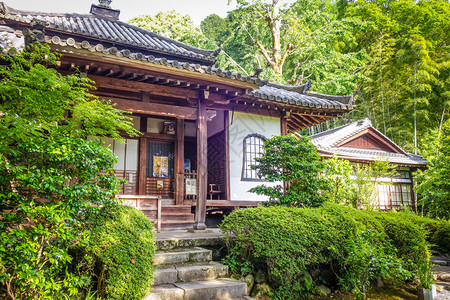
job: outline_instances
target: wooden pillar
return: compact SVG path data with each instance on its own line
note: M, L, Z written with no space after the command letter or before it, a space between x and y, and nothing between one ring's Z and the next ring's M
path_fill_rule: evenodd
M145 195L146 193L146 186L147 172L146 174L147 168L147 138L140 138L139 141L139 158L138 189L138 194L141 195Z
M287 117L284 113L281 118L281 135L287 135L288 133L288 129L287 125L288 121L288 115Z
M229 111L224 111L224 118L225 138L225 154L226 152L225 159L225 199L229 201L231 200L230 187L230 160L229 139Z
M206 229L206 223L205 225L206 215L207 185L207 131L206 108L204 100L208 98L208 91L200 91L200 96L198 100L197 136L197 204L196 209L194 229L198 230L202 230Z
M176 128L175 152L175 201L176 205L182 205L184 200L184 119L177 119Z
M147 173L146 175L147 167L147 138L140 138L139 141L139 153L138 157L139 161L138 168L138 194L141 195L145 195L146 193L146 185ZM140 117L140 132L145 133L147 129L147 118L145 117Z

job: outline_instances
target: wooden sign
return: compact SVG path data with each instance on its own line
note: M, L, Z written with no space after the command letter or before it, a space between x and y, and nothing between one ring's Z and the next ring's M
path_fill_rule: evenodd
M196 195L197 193L197 183L196 179L186 179L186 188L185 186L186 191L186 195Z

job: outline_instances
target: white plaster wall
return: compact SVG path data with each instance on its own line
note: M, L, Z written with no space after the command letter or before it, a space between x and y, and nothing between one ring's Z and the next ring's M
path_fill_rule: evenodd
M281 131L280 124L280 118L271 117L252 114L241 113L235 112L233 117L230 111L229 120L230 120L229 135L230 167L230 188L231 200L250 200L261 201L268 200L268 198L264 196L260 196L254 193L249 193L248 190L260 184L274 185L279 183L272 183L249 181L241 181L243 162L243 141L246 136L250 134L260 134L267 138L277 135L280 135Z

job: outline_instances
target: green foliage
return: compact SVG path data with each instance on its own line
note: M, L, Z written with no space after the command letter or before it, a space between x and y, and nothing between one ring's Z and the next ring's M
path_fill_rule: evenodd
M353 71L363 64L365 57L364 51L354 51L349 45L353 45L355 41L352 35L352 28L360 26L355 20L338 20L332 2L307 0L297 1L274 1L269 3L265 1L255 0L253 1L236 1L239 8L229 12L227 17L220 20L214 17L215 23L207 18L202 26L205 35L211 40L222 45L225 52L230 56L249 74L253 74L257 68L263 69L262 76L277 82L297 85L305 82L309 78L313 79L314 90L321 92L350 94L355 88L355 83L361 76ZM223 67L232 66L227 59L223 61L219 59L219 64ZM222 33L227 33L226 39Z
M445 253L450 253L450 222L448 221L438 220L419 216L414 214L408 213L403 213L403 218L409 220L415 224L420 226L427 231L427 240L430 244L430 248L441 251Z
M390 165L388 161L377 161L366 164L361 163L353 164L348 160L340 159L334 155L333 158L326 160L325 176L330 180L331 188L327 193L332 201L348 205L357 208L372 208L372 204L375 203L378 184L393 184L390 182L377 182L378 179L385 177L390 177L394 175L396 166Z
M430 262L424 262L420 265L419 272L419 287L421 287L427 289L431 289L431 284L434 282L433 277L432 270L432 266Z
M307 206L316 206L322 204L326 199L321 195L320 191L328 188L327 181L318 176L323 167L320 157L316 152L315 146L311 143L307 137L296 137L292 135L285 136L275 136L265 141L263 149L264 153L262 157L254 159L259 163L252 167L257 170L259 176L267 182L278 182L282 181L286 182L286 189L281 183L273 186L260 185L249 190L260 195L265 195L269 197L268 205Z
M203 48L210 48L213 46L208 43L208 39L203 34L200 28L194 24L190 16L188 15L182 15L174 10L164 12L160 12L153 16L149 15L140 15L129 20L129 24L137 26L156 33L193 46Z
M93 275L92 281L95 288L97 297L104 299L141 299L147 295L153 282L155 247L152 222L139 210L121 205L109 205L102 208L99 214L88 224L86 233L89 237L89 245L82 250L86 252L84 267L88 268Z
M268 275L269 285L274 289L275 299L297 299L306 297L315 291L316 287L323 283L337 289L347 289L360 288L377 275L384 279L403 280L418 273L418 266L429 258L425 238L425 230L403 217L403 213L388 213L372 211L363 211L331 203L327 203L318 208L272 207L260 207L235 211L225 218L221 226L229 252L226 261L231 263L237 272L252 273L259 269L265 270ZM357 280L353 275L364 276Z
M332 158L325 161L325 169L324 176L328 178L330 185L330 189L327 193L330 200L336 203L350 204L349 201L352 197L352 191L354 188L354 184L350 176L354 173L353 167L350 161L343 159L339 159L336 155Z
M423 209L423 213L435 218L442 218L446 220L450 220L450 118L442 126L441 131L436 130L432 132L425 142L425 156L429 163L428 167L425 171L419 170L416 175L416 179L418 184L416 188L419 200L419 207Z
M0 216L0 297L28 299L57 299L67 295L76 295L80 288L89 284L89 276L67 268L73 258L69 253L71 249L86 242L86 235L79 232L84 223L99 210L92 205L102 205L115 202L113 196L118 190L118 181L112 169L117 158L98 141L85 139L89 135L95 134L119 137L119 131L124 130L130 134L135 134L130 119L109 104L88 93L88 89L92 87L91 82L76 75L62 76L53 69L47 69L45 65L55 63L57 56L51 53L48 48L33 44L24 53L0 56L0 77Z
M346 244L345 247L347 254L343 261L344 274L339 279L341 286L345 289L350 290L359 298L366 299L366 292L371 282L378 278L382 278L390 280L394 280L402 282L411 278L411 272L404 267L404 263L401 259L397 257L397 250L389 243L384 242L388 238L385 233L380 233L370 230L365 230L356 233Z
M449 45L448 32L450 28L450 4L447 0L415 1L410 0L388 1L360 1L341 1L346 4L341 6L341 16L360 20L364 25L354 32L356 49L363 49L370 57L361 73L367 78L359 84L360 103L356 111L351 114L353 118L369 117L374 125L407 151L414 151L414 117L417 121L418 151L423 149L421 142L431 129L438 128L443 110L449 106L448 98L450 79L450 57L448 53Z

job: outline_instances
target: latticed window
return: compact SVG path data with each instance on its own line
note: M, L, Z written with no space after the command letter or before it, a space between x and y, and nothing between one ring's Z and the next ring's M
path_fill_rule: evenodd
M260 158L263 154L263 149L264 143L266 139L264 136L256 134L251 134L244 138L243 145L244 146L243 153L244 156L243 165L242 180L263 180L257 175L257 171L252 169L251 166L257 164L254 158Z

